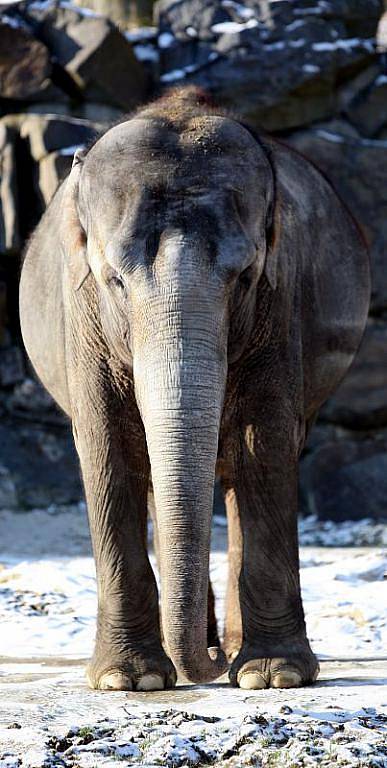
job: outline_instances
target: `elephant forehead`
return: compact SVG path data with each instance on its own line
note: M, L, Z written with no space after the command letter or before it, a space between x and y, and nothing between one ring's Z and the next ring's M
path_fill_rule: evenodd
M268 163L262 149L248 131L235 121L217 116L197 116L179 124L167 119L133 119L115 126L96 142L87 156L84 170L86 175L98 178L114 189L144 185L151 186L166 184L170 187L205 181L207 186L215 186L224 179L242 183L246 187L251 179L257 185L257 170L264 186Z

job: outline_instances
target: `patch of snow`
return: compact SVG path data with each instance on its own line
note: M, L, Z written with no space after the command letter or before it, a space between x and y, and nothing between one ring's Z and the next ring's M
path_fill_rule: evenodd
M101 18L103 15L89 8L79 6L69 0L59 0L58 5L65 9L71 10L75 12L84 17ZM50 6L55 4L55 0L34 0L28 4L30 9L35 10L46 10Z
M159 54L155 47L151 45L145 45L137 44L133 46L133 51L136 57L140 61L155 61L155 62L159 61Z
M285 29L290 32L291 31L293 31L305 25L305 22L300 20L297 20L285 26Z
M375 42L373 38L362 39L360 38L350 38L346 39L341 39L333 41L324 41L313 43L311 47L314 51L322 52L340 50L350 50L355 47L361 47L372 52L375 50Z
M168 32L162 32L158 37L158 44L159 48L164 49L166 49L172 46L175 41L175 39L174 35Z
M319 6L304 8L294 8L293 11L294 15L300 15L304 16L313 15L321 15L322 11L322 8L318 5ZM277 0L271 0L271 2L275 1Z
M213 51L209 55L207 61L203 64L194 64L186 65L184 68L171 70L165 73L160 76L160 81L164 83L173 82L185 78L189 74L199 71L209 64L220 58L219 54Z
M303 71L309 74L315 74L319 72L320 70L321 69L317 66L312 64L304 64L302 67Z
M26 25L22 22L23 21L16 18L8 16L7 14L2 14L0 19L1 23L2 23L10 27L15 29L19 29Z
M74 155L77 150L79 149L83 149L87 146L84 144L77 144L79 145L74 145L67 147L62 148L58 150L58 153L63 156L69 156Z
M157 35L158 29L157 27L149 26L134 28L124 31L124 35L130 42L134 43L138 43L142 42L146 40L156 39Z
M265 44L264 47L265 51L280 50L284 48L285 48L285 42L281 40L276 42Z
M385 74L380 74L376 79L374 84L378 86L381 85L386 85L387 83L387 75Z
M258 20L253 18L249 18L246 22L240 22L228 21L220 22L211 26L211 31L216 34L234 34L242 31L246 29L256 28L259 24Z
M239 17L246 20L255 17L255 11L251 8L249 8L239 3L234 0L222 0L221 5L225 8L229 8L233 10Z
M293 40L289 40L288 43L291 48L299 48L305 46L306 42L307 41L303 38L298 38L300 39Z
M317 136L333 143L341 143L349 145L357 145L378 148L387 148L387 140L377 139L369 139L361 137L355 138L345 136L323 129L317 129L315 132Z
M61 7L77 12L80 16L95 18L101 18L102 14L98 13L95 11L87 7L79 6L73 3L68 0L60 0Z

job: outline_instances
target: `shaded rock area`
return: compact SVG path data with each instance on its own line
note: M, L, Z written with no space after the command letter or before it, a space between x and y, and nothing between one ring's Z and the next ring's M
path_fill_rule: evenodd
M86 145L102 130L147 99L172 86L195 84L205 87L216 100L259 130L271 132L307 156L326 174L358 222L369 245L373 283L370 319L358 358L337 393L322 409L319 421L310 436L301 467L300 495L302 512L326 519L382 518L387 516L387 477L386 466L387 412L387 21L383 0L200 0L161 0L155 5L154 26L126 30L88 7L84 0L81 8L65 0L26 1L1 4L0 23L0 405L2 420L0 440L0 505L16 508L77 501L81 494L78 465L68 424L35 382L21 346L17 307L17 287L23 245L61 181L69 171L75 149ZM216 510L221 510L220 493L216 490ZM118 19L112 3L111 16Z

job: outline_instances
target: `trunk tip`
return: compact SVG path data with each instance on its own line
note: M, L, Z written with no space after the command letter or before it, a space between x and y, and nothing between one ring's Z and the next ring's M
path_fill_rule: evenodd
M198 660L195 653L196 658L194 664L192 659L186 664L176 664L186 679L193 683L206 683L213 682L227 672L229 667L225 653L220 647L211 647L205 650L205 658Z

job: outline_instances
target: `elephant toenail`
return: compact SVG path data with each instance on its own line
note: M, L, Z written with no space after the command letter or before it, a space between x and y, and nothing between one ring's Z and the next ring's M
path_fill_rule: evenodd
M302 685L302 677L298 672L289 670L285 670L275 674L272 678L271 685L274 688L285 688L298 687Z
M150 673L142 676L137 684L136 689L138 691L144 691L163 690L165 687L163 678L161 675L154 673Z
M259 672L255 671L247 671L249 672L244 672L239 675L237 680L240 688L248 690L264 689L268 686L264 678Z
M102 676L99 682L99 686L98 686L100 690L133 690L133 684L131 678L123 672L115 672L107 673Z

